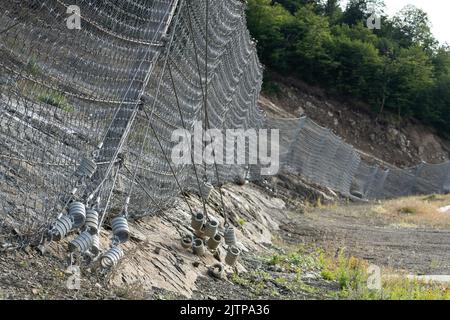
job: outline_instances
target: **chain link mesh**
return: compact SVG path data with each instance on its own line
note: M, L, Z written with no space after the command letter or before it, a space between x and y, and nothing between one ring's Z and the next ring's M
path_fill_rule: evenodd
M262 68L257 57L256 46L246 27L245 2L238 0L121 0L116 1L70 0L1 0L0 35L0 227L5 229L1 234L15 234L22 243L38 242L54 220L66 212L71 200L83 201L89 207L96 205L103 223L108 216L119 213L130 197L128 212L133 218L155 214L175 204L182 190L198 191L206 181L216 185L244 177L250 180L261 180L261 163L238 164L176 165L170 161L171 153L178 141L172 141L172 132L180 128L192 131L198 121L211 128L226 129L278 129L280 133L280 162L283 170L293 170L306 179L344 194L372 199L443 192L450 192L450 162L439 165L422 164L417 167L404 170L396 168L385 169L365 163L354 148L328 130L307 119L278 119L267 117L257 104L262 84ZM67 12L73 4L81 10L81 30L69 30L66 25ZM89 172L84 164L90 159L96 162L95 174L86 176L79 172ZM245 148L245 158L249 159L249 148Z

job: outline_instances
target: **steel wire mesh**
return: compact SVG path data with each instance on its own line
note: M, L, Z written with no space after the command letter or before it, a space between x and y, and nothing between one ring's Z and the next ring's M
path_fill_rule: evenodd
M74 0L70 2L58 0L1 0L0 35L0 227L6 229L1 234L14 234L21 243L39 242L50 225L60 214L66 214L68 202L78 200L92 207L99 198L98 209L102 223L108 217L119 213L130 196L129 213L135 218L154 214L176 204L182 190L198 192L205 181L215 185L244 178L250 180L264 179L261 162L249 163L251 140L246 141L244 150L236 149L234 153L246 159L246 163L175 164L170 161L171 153L178 142L172 140L173 130L186 129L191 133L199 122L211 128L247 131L251 129L280 130L279 148L281 169L294 171L310 181L346 195L357 195L363 198L376 199L409 195L450 192L450 162L438 165L423 164L409 169L392 168L388 170L365 163L354 148L325 128L318 125L308 118L292 119L278 119L267 117L258 104L264 70L258 60L256 46L246 27L245 2L238 0L209 0L208 15L205 0ZM66 27L67 10L72 4L81 8L81 30L71 30ZM93 177L81 177L75 173L83 159L94 159L98 165Z

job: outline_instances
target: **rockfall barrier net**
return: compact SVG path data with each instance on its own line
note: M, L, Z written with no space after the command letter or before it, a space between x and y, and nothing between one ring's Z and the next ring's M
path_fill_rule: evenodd
M298 119L268 119L268 124L274 128L280 129L280 151L281 161L284 169L298 173L307 180L314 183L337 191L346 196L355 196L362 199L380 199L391 198L422 194L450 193L450 162L439 164L430 164L424 163L412 168L403 169L392 167L387 168L369 164L362 159L358 150L346 143L328 129L320 126L307 117Z
M131 217L152 215L174 205L182 190L198 192L208 183L216 185L237 179L259 180L264 178L260 172L262 163L234 164L176 164L169 160L177 141L172 140L172 132L181 129L192 131L199 122L207 129L280 129L280 162L282 170L293 170L307 180L342 193L368 199L450 191L450 163L439 165L422 164L415 169L386 169L366 164L355 149L325 128L321 127L308 118L294 119L268 119L257 104L262 82L262 68L258 60L256 46L246 27L245 1L235 0L0 0L2 11L0 15L0 229L0 237L13 234L21 243L40 242L46 231L58 218L67 214L67 206L75 200L100 212L100 227L110 216L117 215L126 206ZM248 148L234 152L250 155Z

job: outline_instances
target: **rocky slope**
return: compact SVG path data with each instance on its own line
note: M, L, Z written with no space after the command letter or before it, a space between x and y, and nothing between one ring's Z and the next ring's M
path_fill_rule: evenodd
M203 257L195 256L192 251L181 248L180 239L184 234L192 232L189 225L190 214L185 203L180 202L164 214L135 221L131 225L132 239L125 247L125 257L115 269L109 272L102 272L96 260L92 263L74 257L82 272L80 290L67 290L67 281L71 275L66 272L72 261L67 253L67 241L18 251L0 252L0 299L123 299L144 298L159 299L182 298L217 299L277 298L282 299L318 299L335 298L340 289L337 282L324 279L318 266L310 261L316 253L306 251L291 269L279 266L272 261L275 256L284 254L289 246L312 248L318 247L333 251L344 248L357 257L410 272L448 272L448 230L391 224L374 218L371 205L347 205L341 202L331 190L305 185L297 175L284 174L260 183L241 186L229 184L224 187L225 206L231 222L237 227L237 234L243 254L236 268L226 267L222 279L211 277L210 267L217 262L223 262L225 254L224 247L216 254L209 253ZM374 124L368 111L355 111L354 106L328 99L318 91L303 88L293 81L290 85L281 84L279 96L269 99L263 96L260 101L268 113L280 117L291 117L306 114L323 126L328 126L362 151L382 160L398 165L412 165L420 161L441 162L448 158L449 143L440 139L431 129L412 123L394 125L385 118ZM220 209L219 193L215 189L208 204L208 212L223 224L224 217ZM192 207L201 208L200 198L192 194L187 196ZM103 231L103 243L108 243L108 232Z
M330 128L335 133L349 143L361 150L364 158L375 158L400 167L410 167L418 164L422 161L430 163L440 163L450 159L450 142L438 136L435 129L425 126L413 119L399 121L395 115L387 114L377 117L368 106L358 102L338 100L328 96L320 89L309 86L295 79L276 77L277 92L269 97L264 95L259 102L266 111L279 117L297 117L306 115L322 126Z

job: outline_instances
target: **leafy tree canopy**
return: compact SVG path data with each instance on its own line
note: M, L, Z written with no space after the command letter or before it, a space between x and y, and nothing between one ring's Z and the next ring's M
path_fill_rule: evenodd
M248 25L251 32L258 42L258 48L261 61L271 70L287 75L296 77L310 83L322 85L334 93L360 99L370 104L376 112L381 113L390 110L402 116L413 116L438 128L443 136L450 136L450 48L446 46L439 46L431 31L429 15L423 11L411 5L407 6L391 19L384 15L385 5L383 0L350 0L343 11L338 0L248 0ZM374 14L382 19L382 30L370 30L366 24L367 18Z

